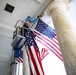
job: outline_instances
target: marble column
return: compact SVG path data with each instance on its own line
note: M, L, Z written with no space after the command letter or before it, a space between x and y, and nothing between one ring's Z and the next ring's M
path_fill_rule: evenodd
M63 59L63 60L65 67L67 75L76 75L76 31L73 27L66 14L69 8L69 5L68 7L70 0L53 0L53 2L51 2L47 9L48 15L49 13L52 17L52 18L57 35L58 39L58 40L60 47Z

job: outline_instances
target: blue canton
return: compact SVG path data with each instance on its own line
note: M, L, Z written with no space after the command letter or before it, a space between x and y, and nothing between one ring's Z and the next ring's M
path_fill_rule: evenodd
M18 48L15 50L14 57L18 58L19 57L23 58L23 51Z
M39 19L37 24L35 28L35 29L44 35L51 39L56 35L56 33L54 29L53 29L45 23L40 19Z
M28 28L26 33L25 31L25 39L26 37L25 45L32 46L36 46L37 51L38 49L38 47L34 39L36 35L34 32L29 29Z

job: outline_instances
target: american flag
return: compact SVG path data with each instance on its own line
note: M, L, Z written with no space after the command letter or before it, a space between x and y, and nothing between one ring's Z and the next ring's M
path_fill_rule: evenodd
M29 62L30 70L31 75L44 75L44 73L41 61L40 56L40 55L37 44L36 44L35 40L34 40L36 35L32 32L34 31L31 31L29 28L25 34L27 34L25 36L26 38L25 45L27 45L28 49L27 48L27 53L29 58Z
M44 48L42 48L40 53L40 57L42 61L49 53L49 51Z
M49 50L53 53L62 61L63 61L61 52L60 51L60 50L57 38L55 30L53 29L45 23L40 19L39 19L34 31L37 36L36 40L42 44L45 48L47 50Z
M21 50L15 50L15 58L17 62L22 63L23 63L23 51Z
M14 60L12 61L15 61L11 64L12 68L12 74L10 75L23 75L23 51L22 50L17 48L16 50L15 48L14 55Z

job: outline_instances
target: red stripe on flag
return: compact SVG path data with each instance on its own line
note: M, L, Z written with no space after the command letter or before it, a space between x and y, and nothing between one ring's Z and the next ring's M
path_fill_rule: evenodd
M34 75L31 68L30 66L30 71L31 75Z
M20 62L23 63L23 59L19 57L15 59L20 63Z
M48 52L45 56L41 57L41 61L42 60L49 54Z

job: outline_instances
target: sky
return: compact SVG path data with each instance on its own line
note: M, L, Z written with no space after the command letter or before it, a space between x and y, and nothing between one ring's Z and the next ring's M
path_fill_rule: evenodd
M49 50L49 53L42 61L43 66L45 74L46 75L67 75L65 69L63 62L58 58L51 52ZM73 0L70 4L70 9L67 13L67 15L69 19L73 26L75 26L76 29L76 0ZM48 24L50 24L49 22L51 22L51 23L51 27L54 28L52 23L51 20L51 19L49 16L48 19L44 18L48 15L46 15L41 19L44 21Z

